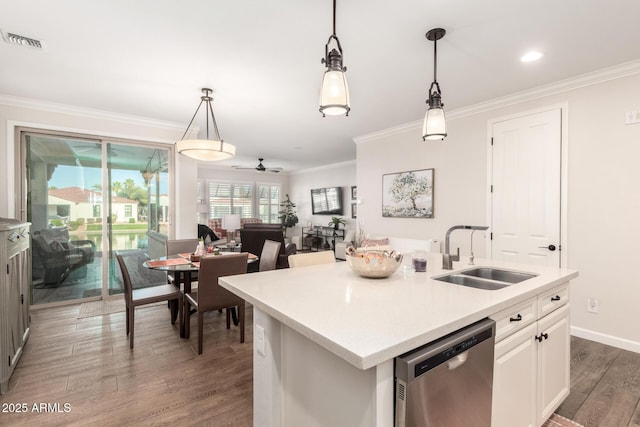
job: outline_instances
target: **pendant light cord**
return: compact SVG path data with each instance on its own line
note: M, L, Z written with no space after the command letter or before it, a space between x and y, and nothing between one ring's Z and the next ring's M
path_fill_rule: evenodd
M438 39L434 40L434 82L437 82L437 40Z
M220 141L223 142L221 137L219 131L211 103L212 99L210 95L212 89L205 89L207 88L201 90L206 95L201 97L201 101L186 129L181 139L183 140L187 135L203 103L207 104L205 107L206 111L205 115L206 131L206 139L209 140L209 115L213 124L213 129L215 133L215 137Z
M336 0L333 0L333 36L336 37Z

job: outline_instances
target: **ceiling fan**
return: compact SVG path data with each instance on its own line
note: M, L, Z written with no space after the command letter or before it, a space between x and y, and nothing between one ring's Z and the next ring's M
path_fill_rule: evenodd
M265 172L278 173L282 171L282 168L278 167L272 168L268 168L264 166L262 162L263 162L264 158L259 158L259 163L255 168L251 167L247 167L233 166L234 169L239 170L255 170L259 172Z

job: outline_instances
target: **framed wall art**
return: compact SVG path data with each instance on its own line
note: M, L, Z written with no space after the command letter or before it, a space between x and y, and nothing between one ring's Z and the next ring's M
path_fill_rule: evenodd
M351 218L355 219L356 217L357 219L357 203L351 203Z
M352 200L356 200L357 198L357 186L351 186L351 198Z
M419 170L387 174L383 174L382 217L415 218L434 218L433 194L434 178L434 169Z

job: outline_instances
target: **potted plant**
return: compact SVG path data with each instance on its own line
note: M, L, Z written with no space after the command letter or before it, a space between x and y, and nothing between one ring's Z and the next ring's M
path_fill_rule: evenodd
M281 210L279 212L279 216L282 226L284 230L284 236L286 237L287 228L295 226L299 221L295 209L296 205L291 201L288 194L286 194L286 199L280 203Z
M346 225L345 219L337 217L332 217L330 222L328 224L329 226L333 226L335 230L338 230L340 225Z

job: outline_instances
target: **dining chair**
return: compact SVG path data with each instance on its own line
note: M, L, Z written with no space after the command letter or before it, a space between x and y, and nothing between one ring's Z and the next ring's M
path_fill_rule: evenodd
M335 263L335 257L333 251L317 251L319 252L301 253L288 256L289 264L290 268L295 268L314 265L330 263Z
M265 242L260 256L259 265L259 272L273 270L276 268L276 265L280 251L281 246L281 242L270 240L265 240Z
M218 282L219 277L232 275L243 274L247 273L248 253L239 253L222 256L206 256L201 258L199 276L199 286L197 291L184 295L183 311L187 312L191 306L195 308L197 314L198 328L198 354L203 354L204 312L239 307L240 342L245 343L245 301L241 298L220 286ZM190 330L190 322L188 318L185 325L185 336L189 338ZM227 329L230 329L228 313L227 315Z
M198 246L199 240L195 238L189 239L166 240L166 252L167 256L172 255L176 255L182 253L193 253L197 246Z
M162 301L169 301L172 310L171 319L171 324L175 324L176 313L176 309L181 331L183 327L183 318L182 314L183 306L183 297L179 288L172 284L166 284L155 286L133 289L131 278L122 254L116 252L116 256L122 275L126 308L126 331L129 336L130 348L134 348L135 310L136 307Z
M166 243L166 255L169 256L173 255L177 255L181 253L193 253L196 247L198 246L199 240L194 238L189 239L167 240ZM167 278L169 283L175 284L175 277L168 273ZM197 273L194 273L192 284L193 287L196 287L195 280L197 280ZM179 282L177 285L179 286Z

